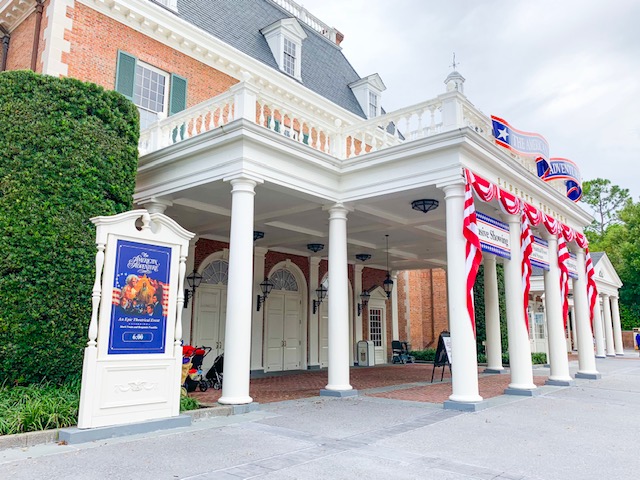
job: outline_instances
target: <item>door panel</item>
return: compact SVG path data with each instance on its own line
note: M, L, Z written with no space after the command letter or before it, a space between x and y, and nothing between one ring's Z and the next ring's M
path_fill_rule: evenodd
M301 302L299 294L285 293L284 327L283 333L284 339L284 355L283 370L289 370L299 369L301 361L301 340L300 336L301 326Z
M285 312L285 296L278 292L275 292L270 295L268 300L267 337L267 343L265 365L265 371L278 371L282 370L283 364L283 346L284 340L283 335Z
M224 334L226 314L226 288L206 286L201 286L198 290L196 296L196 312L193 344L199 346L207 346L212 347L212 351L205 359L203 368L205 371L209 369L217 355L223 351L224 343Z
M321 369L322 368L328 367L328 299L325 299L319 308L320 312L319 325L320 331L319 346L320 350L319 355Z

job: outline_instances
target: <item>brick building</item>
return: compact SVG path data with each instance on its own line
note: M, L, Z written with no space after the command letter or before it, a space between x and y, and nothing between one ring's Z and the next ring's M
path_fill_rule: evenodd
M414 347L432 347L440 331L450 329L456 358L452 405L479 403L473 319L465 290L467 245L463 232L467 170L483 174L496 188L536 207L577 233L592 219L565 196L565 186L542 181L536 174L535 158L497 144L491 119L476 109L464 94L464 78L455 70L446 79L443 93L394 112L384 112L384 81L374 72L358 75L340 50L344 35L291 0L218 0L0 0L2 70L29 68L48 75L73 77L119 91L138 106L141 118L140 156L134 202L141 208L164 213L197 235L188 258L188 271L203 277L182 317L185 341L213 346L215 353L226 352L223 403L249 403L249 372L328 367L327 394L349 395L349 367L356 361L356 345L361 339L374 342L376 363L390 361L392 339L410 340ZM509 334L523 360L512 362L513 389L533 390L522 308L509 308ZM509 303L522 302L521 282L510 282ZM499 215L495 199L475 206L488 215ZM513 235L520 226L520 215L508 214ZM554 358L564 379L566 358ZM513 241L510 249L514 260L522 257ZM592 371L588 350L582 370ZM516 276L521 266L513 261L508 269ZM570 246L581 256L582 248L574 242ZM589 313L580 307L583 325Z

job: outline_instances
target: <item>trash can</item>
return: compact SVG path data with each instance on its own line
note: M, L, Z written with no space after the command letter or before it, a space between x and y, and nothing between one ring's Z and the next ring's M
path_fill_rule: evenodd
M371 366L375 365L375 347L373 341L366 341L362 340L357 343L358 365L361 366Z

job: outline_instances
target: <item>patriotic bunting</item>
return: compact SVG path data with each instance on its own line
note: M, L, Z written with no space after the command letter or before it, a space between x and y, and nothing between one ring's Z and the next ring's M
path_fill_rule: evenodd
M499 196L500 204L504 212L512 215L519 214L521 209L521 202L520 198L502 189L499 189Z
M466 284L467 304L467 308L473 331L475 336L476 329L475 322L475 313L473 297L473 289L482 257L481 248L476 220L475 208L469 178L471 173L467 170L467 181L465 185L464 215L463 234L466 240L466 245L465 249L466 259L465 265L467 282Z
M495 198L497 198L499 190L497 186L483 178L479 176L472 173L471 171L467 170L468 179L476 194L479 198L485 202L491 202Z
M521 217L521 242L522 264L522 276L523 296L524 316L526 327L529 332L529 324L528 311L531 270L532 272L530 257L533 250L532 245L534 241L528 217L524 210L523 211Z
M558 262L560 273L560 288L562 303L562 313L564 326L565 330L567 326L568 306L569 273L568 267L566 263L569 258L569 254L564 236L560 234L558 236Z

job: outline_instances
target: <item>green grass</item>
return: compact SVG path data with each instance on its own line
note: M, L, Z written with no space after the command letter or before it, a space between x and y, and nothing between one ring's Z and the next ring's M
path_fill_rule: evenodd
M80 379L74 379L60 385L49 382L44 382L27 386L16 386L0 385L0 435L5 435L35 431L68 427L77 424L80 389ZM198 401L189 397L180 397L180 411L193 410L200 407Z

